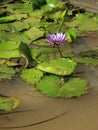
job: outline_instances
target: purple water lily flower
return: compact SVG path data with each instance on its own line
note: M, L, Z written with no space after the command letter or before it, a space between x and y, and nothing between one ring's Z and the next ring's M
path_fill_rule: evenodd
M47 38L47 41L54 44L58 44L57 45L66 41L68 37L67 36L66 34L56 32L58 33L54 34L49 34Z

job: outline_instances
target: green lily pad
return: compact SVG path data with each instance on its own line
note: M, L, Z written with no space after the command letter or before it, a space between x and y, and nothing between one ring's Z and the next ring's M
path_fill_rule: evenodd
M1 65L12 66L17 66L19 64L17 62L11 61L7 59L0 59L0 67Z
M18 31L19 32L25 30L26 30L30 27L29 24L22 21L23 22L19 21L18 22L14 22L9 25L9 27L13 29L12 32L13 30L17 32Z
M85 57L87 57L98 58L98 47L93 47L90 49L84 49L81 53L80 51L80 56Z
M3 23L15 21L17 19L13 16L8 16L4 17L1 17L0 19L0 23Z
M0 42L0 51L8 51L15 50L20 46L18 44L12 41L4 41Z
M25 80L25 81L29 83L34 84L40 80L41 78L42 76L43 78L43 72L39 70L35 69L26 69L24 70L23 70L20 76L21 78Z
M25 35L33 41L39 38L43 37L45 32L44 31L39 29L35 27L31 28L27 31L25 31Z
M53 60L40 63L37 67L38 69L46 72L58 75L64 75L62 76L69 75L74 71L74 70L76 66L76 62L73 61L73 60L61 58L59 58L54 60Z
M14 77L15 74L15 70L13 68L5 66L0 66L0 81L4 79L11 79L13 75Z
M74 60L78 63L83 63L83 64L96 66L98 65L98 56L97 58L87 57L81 58L83 57L75 57Z
M8 111L12 111L12 110L17 108L18 107L20 102L18 98L14 97L5 97L1 96L0 99L0 110Z
M95 17L91 16L90 15L89 13L86 13L82 14L77 14L76 17L75 17L70 21L66 22L66 25L70 28L74 29L77 34L77 36L82 35L82 33L84 33L86 31L93 31L98 30L98 24L96 20L95 21Z
M29 44L30 44L30 41L28 37L23 33L13 33L13 29L12 32L4 32L0 31L0 41L11 41L15 42L19 44L22 42ZM15 30L14 29L14 31L15 31ZM5 36L6 36L6 37L5 38Z
M19 14L23 14L25 13L23 12L28 13L32 11L33 11L32 6L32 2L25 3L21 3L17 2L13 4L8 4L6 8L7 11L13 14L13 13L16 14L14 13L18 14L21 13ZM24 10L25 10L26 11L24 11Z
M5 23L4 24L0 24L0 31L10 31L10 30L9 26Z
M20 46L16 43L12 41L3 41L1 42L0 43L0 58L10 58L19 57L20 56L18 47Z
M36 84L36 88L38 88L43 94L47 94L48 96L57 97L57 94L63 82L59 76L53 75L48 75L50 76L46 76L41 79L43 80L39 80L41 81Z
M61 4L59 1L53 0L46 0L47 4L43 6L42 5L42 9L46 12L51 11L55 8L60 9L58 8L62 5Z
M36 87L38 89L44 94L49 95L47 96L58 97L65 97L67 98L78 97L83 94L87 93L87 81L83 79L79 78L74 78L70 79L66 82L64 84L64 80L62 80L62 78L58 76L54 75L51 75L50 73L50 75L43 77L41 81L40 79L40 82L37 82Z
M61 87L58 93L58 97L64 97L69 98L74 97L78 97L83 94L87 93L87 81L83 79L79 78L74 78L69 80L64 84L65 85Z
M21 13L23 14L14 14L14 16L17 20L21 20L27 18L28 15L26 14Z

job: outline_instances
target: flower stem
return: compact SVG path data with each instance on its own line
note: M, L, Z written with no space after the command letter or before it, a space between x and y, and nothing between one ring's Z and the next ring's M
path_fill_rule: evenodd
M57 45L58 51L61 57L63 58L64 57L62 53L59 45Z
M65 17L67 16L68 12L68 10L66 10L66 12L65 10L62 18L61 25L58 31L59 32L61 32L62 29L65 21Z
M58 31L59 32L61 32L63 26L64 20L63 22L62 20L61 25Z

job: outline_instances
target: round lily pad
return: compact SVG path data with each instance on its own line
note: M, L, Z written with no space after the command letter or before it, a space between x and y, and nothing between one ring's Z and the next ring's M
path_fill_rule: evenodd
M38 69L46 72L58 75L61 75L65 76L66 75L70 75L74 70L76 66L76 62L73 61L73 60L66 58L68 59L63 58L59 58L54 60L48 61L47 61L40 63L37 67Z
M87 88L88 90L87 85L87 81L83 79L79 78L73 78L69 80L60 88L60 89L58 93L58 97L64 97L69 98L74 97L78 97L83 94L87 93Z
M60 77L56 75L51 75L50 73L50 75L43 77L42 80L39 80L41 81L36 84L37 89L38 89L43 93L49 95L47 96L57 97L57 94L59 90L60 89L62 84L63 84L63 82Z

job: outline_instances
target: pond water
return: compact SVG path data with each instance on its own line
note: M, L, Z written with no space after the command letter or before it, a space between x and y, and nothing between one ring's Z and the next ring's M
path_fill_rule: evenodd
M77 0L79 1L75 0L68 0L71 2L76 6L84 8L88 11L92 11L93 12L98 13L98 0L85 0L87 1L83 0Z
M61 98L55 99L42 94L31 85L26 83L20 79L19 78L15 78L11 80L7 81L4 81L0 82L0 93L4 95L11 96L15 96L19 98L21 102L18 108L12 112L8 112L0 111L0 130L8 129L9 130L40 130L44 130L42 129L49 130L51 129L56 130L98 130L98 120L97 122L98 116L97 118L98 112L98 66L93 66L81 64L77 64L76 73L77 71L79 76L84 78L89 81L88 87L89 85L89 90L87 94L80 96L82 97L69 99ZM93 33L88 33L88 37L77 38L77 39L73 45L73 47L72 52L76 55L78 55L84 48L88 48L97 47L98 45L98 33L96 32L97 33L91 32Z

